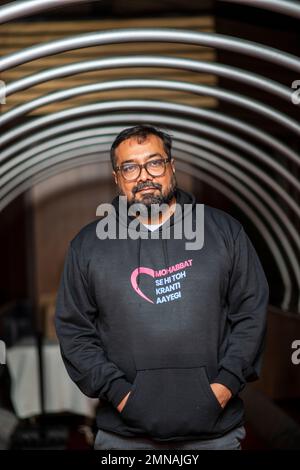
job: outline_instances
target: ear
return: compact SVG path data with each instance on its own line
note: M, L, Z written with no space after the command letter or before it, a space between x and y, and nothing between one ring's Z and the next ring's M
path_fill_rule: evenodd
M173 173L175 173L175 165L174 158L171 158L171 161L170 161Z
M118 184L117 177L117 175L115 171L113 171L112 174L113 177L116 185Z

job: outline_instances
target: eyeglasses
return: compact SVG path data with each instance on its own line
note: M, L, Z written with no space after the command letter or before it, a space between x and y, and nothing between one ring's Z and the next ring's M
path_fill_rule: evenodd
M120 171L124 179L128 181L133 181L139 178L140 174L141 174L142 168L145 168L148 174L153 177L159 177L164 175L166 170L166 164L170 161L170 157L164 159L161 158L147 161L145 164L131 163L126 163L120 166L115 167L115 171Z

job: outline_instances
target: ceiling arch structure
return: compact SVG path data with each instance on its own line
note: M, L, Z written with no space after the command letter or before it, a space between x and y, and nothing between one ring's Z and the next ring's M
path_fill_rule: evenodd
M87 147L79 147L75 152L74 150L62 152L62 157L56 152L49 161L40 162L37 166L34 176L29 172L24 174L20 186L17 191L21 193L44 179L54 175L58 172L77 166L84 165L95 162L99 162L99 155L104 152L107 159L108 147L101 148L99 145L92 145ZM250 210L249 205L240 198L235 192L231 190L225 184L221 184L221 190L226 196L235 201L238 206L244 209L253 223L261 228L260 232L268 244L274 257L283 281L284 287L284 297L282 301L282 308L286 308L290 301L291 293L291 279L285 258L279 249L276 242L270 233L268 228L257 215L255 210ZM202 181L207 182L206 173L208 172L202 169L197 174ZM211 186L214 187L217 181L219 190L220 183L214 175L210 177ZM224 180L224 172L217 172L213 165L211 170L215 176L215 173L221 174ZM194 168L188 167L190 175L194 175ZM233 182L230 179L225 177L225 182ZM237 185L233 183L234 188Z
M276 99L276 107L254 99L248 91L243 95L217 85L210 87L189 82L156 79L146 80L130 79L96 83L48 94L3 113L0 122L6 128L1 137L0 176L0 209L4 208L19 195L37 183L67 169L107 159L110 143L123 123L151 122L169 129L174 137L174 148L180 170L212 186L217 185L218 190L240 208L254 225L269 249L281 278L283 291L281 309L300 311L300 275L297 260L299 249L299 238L297 229L300 213L295 195L300 188L294 169L299 166L299 156L296 150L269 132L220 111L159 100L120 100L97 102L82 107L71 107L60 112L33 118L33 111L48 104L102 91L157 88L209 96L255 113L271 123L276 122L289 135L300 135L300 126L295 119L281 111L281 103L291 101L291 90L285 86L259 74L225 64L211 63L174 57L150 56L100 58L94 61L81 62L42 71L7 84L7 97L40 84L89 71L117 68L156 67L192 71L198 73L210 73L259 90ZM0 72L55 54L96 46L108 44L124 44L132 42L155 42L199 45L224 50L265 61L287 70L300 71L300 62L298 57L268 46L234 37L217 34L165 28L131 28L88 33L32 46L0 58ZM59 6L57 1L12 2L0 8L0 23L14 20ZM237 3L259 6L299 18L300 7L291 1L270 0L261 2L230 0ZM16 119L22 119L31 116L30 122L14 125ZM64 1L64 6L80 2ZM294 291L298 300L296 307L293 299ZM292 187L292 192L285 191L285 187Z

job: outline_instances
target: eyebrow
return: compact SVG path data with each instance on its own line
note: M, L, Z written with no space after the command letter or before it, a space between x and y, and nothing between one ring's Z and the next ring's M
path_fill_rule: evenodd
M146 158L146 160L148 160L153 157L158 156L164 158L160 153L155 153L148 155ZM124 161L123 160L122 164L127 163L137 163L137 161L133 159L129 159Z

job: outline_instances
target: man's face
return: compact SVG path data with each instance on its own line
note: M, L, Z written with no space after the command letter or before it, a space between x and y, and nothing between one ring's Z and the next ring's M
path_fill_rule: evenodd
M143 203L149 210L152 204L156 204L169 203L174 196L176 185L174 158L166 164L165 173L161 176L151 176L143 167L138 178L133 181L128 181L123 178L120 171L113 171L114 180L118 187L119 194L127 197L128 206L137 203ZM122 142L115 150L116 162L116 166L120 166L126 163L137 163L142 164L148 161L168 158L161 139L155 135L151 134L144 140L140 140L139 137L131 137Z

